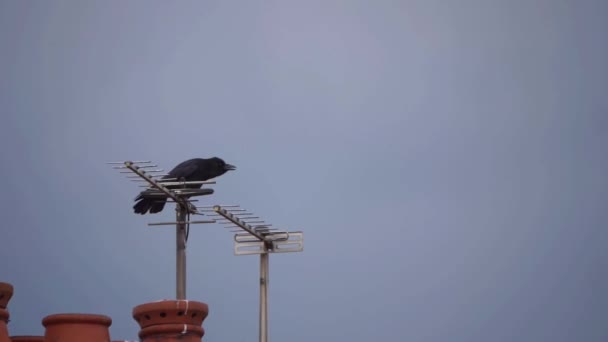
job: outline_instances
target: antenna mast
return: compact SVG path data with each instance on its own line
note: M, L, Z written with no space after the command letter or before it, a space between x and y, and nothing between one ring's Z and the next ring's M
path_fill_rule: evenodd
M124 164L121 166L115 166L112 168L124 170L120 173L131 173L135 176L128 176L132 181L141 182L147 182L149 186L144 185L148 197L157 197L159 200L176 203L176 222L165 222L149 223L148 226L175 225L176 229L176 299L181 300L186 298L186 244L188 236L190 224L198 224L215 223L215 220L193 221L189 221L190 214L199 214L192 202L196 201L189 198L196 196L210 195L214 192L213 189L207 188L196 189L188 186L198 185L215 184L215 181L189 181L167 178L159 178L168 175L164 174L153 174L164 172L162 169L147 170L150 168L156 168L158 165L151 165L150 161L127 161L123 162L114 162L109 164Z
M234 255L249 255L256 254L260 255L259 302L259 342L268 342L268 307L269 257L271 253L280 253L299 252L303 251L303 231L286 231L274 228L258 217L237 205L194 206L197 200L190 197L209 195L213 194L215 190L208 188L193 188L188 186L215 184L215 181L186 181L182 179L160 178L168 176L159 169L149 161L126 161L108 163L116 165L112 168L123 170L120 173L132 174L126 177L133 181L146 183L149 185L139 185L146 188L146 196L176 204L176 222L164 222L148 223L149 226L176 225L176 299L181 300L186 299L186 245L190 224L197 224L220 223L234 233ZM190 215L205 215L209 217L213 217L218 219L193 221L189 219Z

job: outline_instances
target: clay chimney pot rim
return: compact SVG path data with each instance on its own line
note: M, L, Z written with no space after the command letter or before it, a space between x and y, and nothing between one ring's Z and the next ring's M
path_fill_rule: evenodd
M45 328L49 325L67 323L81 323L99 324L104 325L109 327L111 325L112 321L110 317L104 315L88 314L71 314L54 314L46 317L42 320L42 324Z

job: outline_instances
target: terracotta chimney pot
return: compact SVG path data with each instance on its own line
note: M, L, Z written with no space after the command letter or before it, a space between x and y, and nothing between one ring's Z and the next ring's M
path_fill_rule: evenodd
M5 309L13 294L13 287L11 284L7 283L0 282L0 309Z
M110 342L109 329L108 329L112 322L111 318L103 315L83 314L56 314L45 317L42 321L43 326L46 328L45 333L45 342Z
M7 305L11 298L13 294L13 287L11 284L0 282L0 342L11 342L8 333L7 324L10 316L8 311L6 309Z
M201 325L208 314L208 308L207 304L195 301L183 300L165 300L161 301L148 303L137 306L133 309L133 317L139 324L141 328L139 335L142 342L201 342L204 334L204 330Z
M11 338L12 342L44 342L44 336L11 336Z
M9 317L10 316L7 310L4 309L0 309L0 342L11 342L10 337L9 339L7 325Z

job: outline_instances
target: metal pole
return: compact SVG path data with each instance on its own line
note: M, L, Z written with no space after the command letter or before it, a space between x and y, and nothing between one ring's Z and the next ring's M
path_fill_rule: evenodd
M186 299L186 223L185 225L187 212L185 207L184 209L181 204L177 203L176 206L176 218L178 223L176 225L176 299L181 300Z
M268 249L264 246L264 253L260 254L260 301L259 334L259 342L268 342L268 326L267 295L267 291L269 272L269 258Z

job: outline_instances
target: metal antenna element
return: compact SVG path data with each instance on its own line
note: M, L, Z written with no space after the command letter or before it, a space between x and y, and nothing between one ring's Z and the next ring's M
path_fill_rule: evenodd
M259 329L259 342L268 342L268 298L267 294L269 279L269 257L270 253L299 252L303 251L303 233L299 231L290 232L273 229L268 228L271 224L260 224L252 225L252 223L261 223L265 221L249 221L249 219L259 219L250 212L237 206L223 206L217 205L211 208L215 213L223 218L223 224L232 224L225 228L240 229L233 232L241 232L234 235L234 251L235 255L241 255L260 254L260 260ZM196 207L202 211L211 211L209 207ZM235 212L245 212L243 213L233 213Z
M156 169L158 165L153 165L151 161L127 161L123 162L110 162L114 169L119 169L120 173L132 174L127 176L131 181L138 182L146 182L151 185L145 191L148 198L156 199L172 203L176 203L176 222L166 222L148 223L149 226L154 226L175 225L176 229L176 296L177 300L186 299L186 244L188 237L190 224L202 224L215 223L215 220L208 220L190 221L188 217L192 214L203 215L197 212L196 208L192 202L198 201L189 198L195 196L209 195L215 192L211 188L192 188L188 186L197 185L200 187L207 184L215 184L215 181L183 181L173 178L159 178L167 175L157 173L164 172L162 169Z

